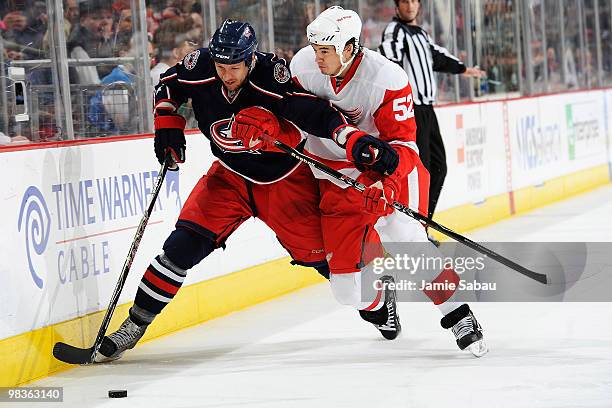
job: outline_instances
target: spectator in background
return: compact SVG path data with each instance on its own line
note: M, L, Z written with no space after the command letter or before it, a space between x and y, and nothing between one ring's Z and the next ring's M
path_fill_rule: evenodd
M168 3L171 6L178 8L182 13L187 14L191 13L193 7L196 2L196 0L169 0Z
M132 120L137 120L131 112L130 95L134 94L130 91L135 81L135 67L131 64L123 64L115 67L110 74L104 77L101 82L105 87L94 95L91 99L89 105L88 119L93 126L104 134L116 134L128 131L133 131ZM135 42L133 37L128 43L120 45L118 52L118 57L124 57L128 56L137 57L137 52L134 47ZM148 41L148 51L150 58L154 57L154 49L152 43Z
M77 0L64 0L63 4L64 10L64 18L62 21L64 30L65 38L68 38L73 29L79 23L79 10ZM40 67L42 68L33 69L29 78L31 85L47 84L46 85L52 84L52 72L51 68L45 67ZM45 55L50 55L50 43L51 29L48 27L42 41L42 45ZM39 94L39 103L47 104L50 105L54 103L54 96L50 93ZM69 72L72 80L73 78L74 80L75 72L73 67L69 67Z
M100 10L100 17L101 21L100 28L101 34L104 42L111 44L113 35L113 30L114 22L112 10L103 6ZM116 53L115 47L111 47ZM113 46L116 44L112 43Z
M157 14L154 8L150 6L146 8L146 20L147 30L150 35L152 35L158 30L159 26L159 24L157 18L156 19Z
M124 10L132 8L130 7L131 0L117 0L113 2L111 7L114 13L119 14Z
M77 4L77 0L64 0L64 17L63 21L64 27L64 33L67 39L72 31L72 29L79 23L79 9ZM51 34L49 29L44 35L43 42L43 49L48 53L50 41L49 37Z
M192 27L192 19L189 17L184 19L177 19L167 20L163 22L154 37L154 43L158 50L158 63L151 71L152 83L155 87L159 82L160 75L183 59L189 52L193 51L199 47L198 42L190 34Z
M203 19L200 13L192 11L189 15L193 23L190 32L190 36L194 39L203 39L203 34L204 26Z
M131 38L133 34L132 14L132 10L129 8L125 8L120 11L116 25L113 42L115 44L115 48L119 49L121 44L129 44Z
M493 55L485 56L485 65L487 68L487 77L488 83L489 93L497 93L506 91L505 85L502 81L502 76L501 67L498 61L497 56Z
M567 47L564 54L563 63L563 68L565 75L565 84L568 89L574 89L578 87L578 74L577 69L576 60L574 56L574 52L571 47Z
M8 42L6 45L9 50L9 55L10 59L31 59L43 57L42 48L42 41L45 33L48 20L45 9L44 2L36 1L27 12L18 10L9 12L4 16L3 21L5 27L4 40Z
M560 70L560 63L555 48L551 47L548 47L546 55L547 55L547 59L548 79L550 86L549 91L557 92L561 90L562 80Z
M169 6L164 9L161 14L161 20L177 19L181 17L183 13L182 12L179 8L173 6Z
M103 36L107 25L105 12L108 12L100 0L87 0L79 3L79 23L73 30L67 42L68 53L70 58L80 59L97 58L106 58L113 57L113 50L110 41ZM82 66L76 68L79 84L96 84L100 83L100 77L108 75L112 69L112 66L104 65L96 66Z
M79 21L79 8L77 0L65 0L64 5L64 17L72 26L76 26Z
M17 41L15 41L19 34L25 30L27 23L27 19L23 12L19 11L11 11L5 15L2 21L3 31L3 38L6 42L5 45L7 52L7 59L12 60L18 60L23 59L23 55Z

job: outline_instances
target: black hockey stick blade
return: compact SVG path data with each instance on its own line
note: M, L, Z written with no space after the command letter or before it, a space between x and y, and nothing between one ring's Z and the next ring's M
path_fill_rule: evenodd
M160 190L169 167L173 164L170 153L168 153L159 173L158 179L153 189L151 199L147 208L138 226L133 240L107 309L104 316L95 341L92 347L84 349L72 346L62 342L58 342L54 345L53 352L53 356L60 361L70 364L90 364L94 362L95 356L101 345L113 315L136 253L158 196Z
M520 265L513 261L493 251L446 227L419 213L412 210L397 201L392 204L395 209L404 213L419 221L425 223L437 231L453 239L462 244L490 257L500 263L516 271L525 276L543 284L548 284L547 275L533 271Z
M84 349L72 346L68 344L61 342L57 342L53 348L53 355L56 359L69 364L89 364L93 362L95 352L93 347Z
M545 274L534 272L493 251L459 234L421 214L396 201L391 204L396 209L411 217L428 225L434 229L477 251L487 255L498 262L518 272L523 275L546 285L548 280ZM293 157L321 171L355 189L362 192L365 190L366 186L361 183L318 161L277 140L271 139L275 145L277 147Z

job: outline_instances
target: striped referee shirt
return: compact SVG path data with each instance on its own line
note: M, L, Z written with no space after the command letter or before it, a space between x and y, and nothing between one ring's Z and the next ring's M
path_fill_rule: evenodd
M435 102L437 87L434 72L442 72L454 74L462 74L466 69L464 64L447 50L435 44L427 32L420 27L409 24L395 16L392 22L388 25L383 33L382 42L379 48L379 52L388 59L398 64L407 72L412 89L414 102L418 105L431 105Z

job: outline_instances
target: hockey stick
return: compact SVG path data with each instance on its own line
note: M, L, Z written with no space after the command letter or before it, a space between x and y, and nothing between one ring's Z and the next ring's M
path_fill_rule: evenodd
M133 261L159 193L168 169L172 162L169 154L161 168L155 185L154 186L150 203L141 220L138 226L117 283L113 293L107 310L105 314L93 346L89 348L79 348L62 342L58 342L54 345L53 352L54 357L59 360L69 364L92 364L107 330L129 272Z
M396 201L390 205L397 210L417 220L426 224L432 228L477 251L522 274L543 284L547 284L547 275L534 272L487 248L455 232L444 226ZM321 171L355 189L362 192L366 189L365 185L351 178L308 156L277 140L274 141L275 146L295 158Z

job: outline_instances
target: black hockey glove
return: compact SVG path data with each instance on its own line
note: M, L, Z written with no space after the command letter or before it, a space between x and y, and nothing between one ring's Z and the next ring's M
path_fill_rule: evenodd
M169 170L178 170L177 163L184 163L185 159L186 140L184 134L185 120L182 116L176 115L160 115L155 118L155 129L154 148L156 156L161 165L164 162L166 154L169 151L174 162L169 168Z
M335 131L333 137L337 144L346 149L347 158L355 164L355 167L361 171L372 170L385 175L389 175L395 172L399 164L399 155L389 143L370 135L352 126L346 126Z

